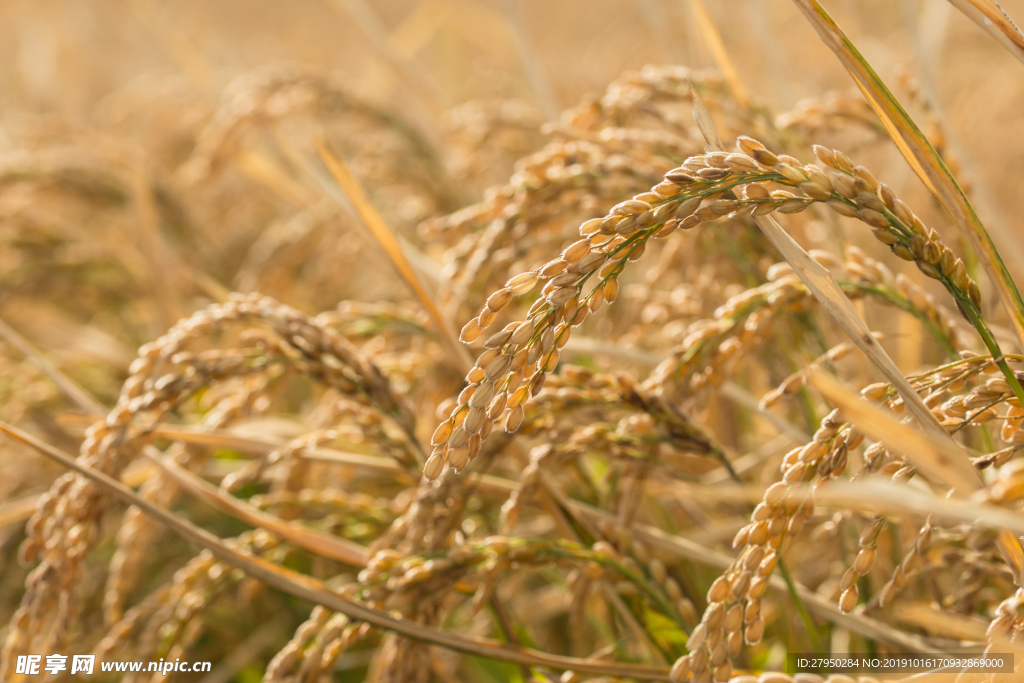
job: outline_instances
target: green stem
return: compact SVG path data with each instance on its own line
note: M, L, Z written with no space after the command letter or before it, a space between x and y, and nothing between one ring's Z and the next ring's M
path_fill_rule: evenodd
M517 635L514 627L507 613L496 597L492 596L488 602L488 608L499 628L499 632L502 637L501 642L521 647L522 644ZM519 675L518 679L524 683L532 679L532 672L529 666L521 664L517 672Z
M1003 374L1018 401L1024 406L1024 390L1003 354L991 331L985 323L976 307L969 301L960 300L960 305L966 313L972 324L978 332L997 366Z
M808 636L812 642L812 646L817 654L824 655L825 651L819 637L818 631L814 624L809 612L799 595L792 577L784 560L780 557L778 563L779 570L787 586L788 591L807 630Z
M909 301L887 287L883 285L863 284L858 282L838 281L843 290L850 289L871 294L880 298L892 305L911 314L923 324L928 331L942 347L944 352L953 360L959 357L957 352L946 335L928 318L927 314L920 310Z
M603 566L610 567L634 584L639 589L656 605L683 630L684 634L689 634L689 626L682 618L671 603L656 590L652 586L645 577L634 572L619 562L584 551L578 551L574 552L557 549L545 548L544 553L560 557L587 559Z

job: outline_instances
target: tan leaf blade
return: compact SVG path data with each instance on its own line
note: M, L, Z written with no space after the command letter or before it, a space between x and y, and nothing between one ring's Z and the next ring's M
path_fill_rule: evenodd
M923 429L937 439L953 443L933 414L871 333L868 327L836 281L826 269L811 258L793 238L771 216L759 216L754 219L765 235L780 252L818 302L836 321L843 330L899 393L906 405Z
M45 374L73 401L84 410L99 414L105 414L108 410L86 390L60 370L19 333L2 320L0 320L0 335L29 359Z
M935 439L899 421L880 408L864 399L821 371L810 373L809 382L855 426L867 436L900 453L930 479L965 494L973 493L983 487L982 480L962 449L949 438Z
M949 2L993 37L1020 61L1024 63L1024 35L996 0L949 0Z
M157 424L148 429L153 436L180 442L234 450L245 453L266 454L285 445L287 440L276 436L260 435L245 436L232 430L221 430L182 425ZM410 483L408 473L392 458L350 452L329 448L319 447L302 449L300 456L306 459L332 463L360 468L378 472L386 472L403 482ZM64 414L59 421L63 424L89 424L103 418L97 415Z
M181 488L214 507L254 526L262 527L307 550L358 567L366 566L366 549L346 539L313 530L302 525L286 521L265 513L249 504L224 493L209 483L161 455L155 448L147 447L142 453Z
M279 438L266 437L258 438L242 436L225 430L200 430L190 426L158 425L152 430L154 435L177 441L238 450L238 451L265 454L284 445L285 441ZM389 473L401 479L405 477L405 472L393 459L325 448L302 449L302 456L308 459L324 461Z
M931 491L920 491L881 477L854 480L837 479L829 481L827 486L799 485L787 489L786 497L794 501L812 500L816 506L884 514L910 514L922 517L932 515L950 525L966 524L988 529L1006 529L1024 535L1024 513L968 498L948 498ZM756 504L762 501L766 488L762 485L726 485L707 487L702 484L676 481L666 484L652 485L652 489L679 497L686 496L694 500Z
M694 109L694 118L697 125L708 146L713 150L718 151L724 151L724 146L703 103L701 98L692 84L688 82Z
M0 529L8 525L27 520L35 511L39 495L30 496L7 502L0 506Z
M716 65L721 72L733 96L739 105L745 107L749 106L750 102L734 64L722 40L721 36L709 14L703 0L689 0L696 22L709 47Z
M458 341L457 336L420 280L394 233L375 209L359 183L341 158L321 139L316 139L316 145L322 159L337 183L345 193L362 222L385 251L402 277L429 314L454 362L465 375L473 366L473 361L465 348Z
M949 524L967 524L990 529L1006 529L1024 535L1024 517L1021 513L996 506L960 499L948 499L924 492L914 491L887 481L859 481L861 482L837 481L813 491L815 504L829 507L862 510L866 512L903 514L932 515Z
M817 0L793 0L816 30L823 41L837 56L850 74L910 165L933 194L952 220L966 237L999 294L1000 300L1013 324L1019 344L1024 348L1024 301L990 237L963 191L935 149L869 64Z
M970 616L946 611L923 602L917 602L910 604L897 604L894 608L894 615L898 621L910 624L933 635L967 641L984 642L986 638L987 622L975 616Z

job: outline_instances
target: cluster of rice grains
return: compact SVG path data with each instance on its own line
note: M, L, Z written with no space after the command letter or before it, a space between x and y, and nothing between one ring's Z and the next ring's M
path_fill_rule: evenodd
M465 105L450 116L446 152L386 111L367 105L316 73L273 69L241 79L193 135L192 152L168 169L175 180L168 193L194 198L200 219L227 214L208 268L250 295L225 296L142 347L109 414L86 431L79 462L115 477L135 471L145 455L166 461L137 489L140 498L206 523L212 518L191 500L197 490L236 520L217 518L228 548L311 575L381 618L414 622L427 632L421 643L319 606L298 607L210 553L155 542L168 533L133 506L112 526L117 506L82 476L63 475L39 501L20 553L33 567L5 643L1 676L9 680L17 655L68 648L135 659L223 659L248 636L238 622L286 625L265 661L265 683L351 681L499 680L445 646L446 630L491 646L495 660L522 646L561 656L521 664L524 681L652 679L699 683L870 683L873 678L782 674L784 650L809 650L829 621L837 644L876 652L959 647L967 637L898 622L892 606L900 602L991 627L969 646L996 650L1021 636L1021 598L990 530L931 517L816 508L812 492L840 477L928 486L916 467L865 436L817 397L807 379L822 368L861 385L864 399L906 416L901 396L853 361L857 355L796 274L761 237L753 217L799 213L785 223L872 321L877 307L897 312L899 333L920 332L907 379L942 425L972 447L972 465L988 479L984 503L1018 508L1024 498L1024 470L1013 457L1024 440L1020 357L1001 353L977 285L960 255L885 185L842 152L804 142L861 126L880 139L860 101L836 95L769 120L762 109L739 103L716 74L653 66L623 78L542 128L533 112L514 103ZM310 131L326 119L371 132L362 146L348 140L357 175L387 202L386 218L428 259L445 252L437 303L463 324L460 339L480 350L462 388L428 319L399 286L379 285L383 303L349 302L313 317L278 301L316 310L326 293L357 292L367 273L323 266L334 252L329 229L354 227L318 186L288 175ZM692 82L723 136L737 141L735 152L709 152L690 117ZM513 175L469 206L461 193L497 165ZM753 508L718 487L762 483L764 496ZM221 291L197 266L188 293ZM258 187L241 190L222 170L233 164ZM79 587L104 585L102 602L84 599ZM550 142L512 166L512 158L545 136ZM80 626L103 620L108 630L101 639ZM225 255L241 241L251 245L240 260ZM270 209L266 188L289 210ZM846 217L866 224L843 234ZM810 612L800 596L818 595ZM141 187L119 180L121 194ZM497 141L477 157L473 146ZM128 681L163 680L136 673Z
M513 434L523 424L526 402L540 395L575 327L617 297L624 268L643 254L648 242L722 218L801 212L816 204L869 225L876 239L946 288L960 314L986 337L979 290L962 261L886 186L840 151L814 146L820 165L803 164L790 155L776 155L755 139L740 136L735 153L715 152L690 157L650 190L614 206L606 215L582 223L580 238L538 269L513 276L462 330L462 342L474 343L512 301L543 285L525 316L484 337L483 350L447 420L441 423L432 437L433 450L424 471L427 478L437 478L446 464L460 471L475 457L495 423L503 418L505 431ZM849 457L864 440L835 410L824 418L811 443L791 451L783 460L782 481L771 486L733 542L740 554L726 572L713 582L707 594L707 609L687 640L688 654L676 660L671 672L672 681L727 681L732 677L732 661L746 644L757 645L766 633L762 605L770 577L784 551L815 513L811 500L787 495L789 487L804 484L814 487L845 472ZM698 392L714 379L717 385L735 371L734 356L768 337L768 325L783 309L803 310L814 301L787 263L768 269L771 282L731 297L712 320L694 322L681 347L646 383L664 390L688 363L692 366L703 341L714 341L686 388ZM980 372L979 363L994 373L1007 365L963 351L964 360L913 380L942 423L958 428L1002 420L1002 440L1015 444L1024 412L1011 388L1018 376L998 377L942 400ZM847 264L823 250L811 254L824 265L841 267L855 277L844 286L850 296L873 296L909 312L927 325L945 352L953 355L965 342L955 318L917 285L851 246ZM879 537L887 517L874 516L861 531L854 559L838 583L838 607L847 613L857 605L861 582L875 564ZM930 547L934 521L929 517L876 596L879 608L890 602ZM903 484L916 470L875 444L867 449L857 477L877 472ZM841 343L769 392L761 408L802 390L807 371L848 355L852 346ZM888 408L902 413L902 400L885 384L866 388L865 397L888 400ZM1013 447L976 459L979 468L1009 460ZM553 458L536 458L523 473L524 481L537 479L536 470ZM993 486L993 499L1020 494L1004 483ZM1008 413L1000 417L995 406L1006 404Z
M777 156L752 138L740 137L738 153L715 152L690 158L650 190L614 206L605 216L585 221L578 230L582 238L566 247L559 256L534 271L517 274L489 298L479 314L463 327L460 340L473 343L517 296L524 296L543 281L541 294L530 307L525 320L512 322L485 339L482 352L449 419L438 427L430 441L435 448L424 471L429 479L437 476L446 462L459 470L475 456L495 421L505 415L505 431L515 432L523 421L523 402L541 390L547 375L555 368L572 329L619 295L619 278L628 262L641 258L649 241L723 217L735 219L753 215L802 212L815 202L823 203L840 215L858 218L872 227L875 237L901 258L914 262L923 273L941 282L954 296L957 308L968 320L980 320L980 289L967 273L964 263L885 185L878 182L866 168L854 165L843 153L816 146L814 152L831 173L815 165L803 165L790 155ZM777 286L767 299L781 302L793 299ZM744 300L727 302L730 309L740 308L761 292L753 292ZM749 343L755 341L759 324L745 325ZM739 339L723 353L733 355L743 342ZM797 287L799 279L790 274L782 283ZM759 317L771 318L771 310L766 306ZM790 188L770 190L768 183Z

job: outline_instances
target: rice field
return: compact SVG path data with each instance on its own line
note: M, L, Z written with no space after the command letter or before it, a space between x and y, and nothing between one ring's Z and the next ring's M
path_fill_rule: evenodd
M1024 676L1024 460L1024 242L1020 237L1024 37L1010 18L1024 16L1021 0L635 0L541 3L512 0L305 0L296 3L12 0L0 15L0 680L243 683L508 683L645 681L758 683L1009 682ZM965 661L980 657L1004 662L983 672Z

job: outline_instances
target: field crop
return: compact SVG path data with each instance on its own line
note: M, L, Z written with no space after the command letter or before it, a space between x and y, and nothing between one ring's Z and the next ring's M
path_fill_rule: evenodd
M1012 22L1024 4L989 0L650 0L531 3L514 0L306 0L296 3L19 0L0 11L0 680L250 683L644 681L744 683L1010 682L1024 677L1024 297L1024 242L1020 235L1024 37ZM797 671L787 654L812 657L1017 656L1013 672ZM212 662L211 672L27 673L27 655L96 655L99 661Z

